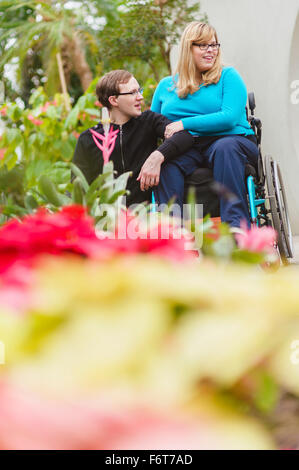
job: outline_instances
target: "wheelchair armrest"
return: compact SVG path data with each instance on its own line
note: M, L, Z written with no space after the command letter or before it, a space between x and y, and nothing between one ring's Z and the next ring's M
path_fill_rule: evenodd
M254 126L256 126L257 129L261 129L262 128L262 124L261 120L257 118L253 118L253 122Z
M262 123L260 119L258 118L256 118L252 116L249 117L249 122L252 128L254 128L254 127L259 130L262 128Z

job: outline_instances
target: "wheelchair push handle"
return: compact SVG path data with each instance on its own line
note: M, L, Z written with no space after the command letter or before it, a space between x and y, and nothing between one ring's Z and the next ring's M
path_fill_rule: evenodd
M250 111L252 116L254 116L254 111L256 107L255 100L255 96L253 92L249 92L248 95L248 103Z

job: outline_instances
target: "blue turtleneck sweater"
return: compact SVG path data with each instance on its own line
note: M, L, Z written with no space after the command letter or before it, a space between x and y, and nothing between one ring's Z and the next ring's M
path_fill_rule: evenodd
M163 114L172 121L182 121L185 130L189 131L195 135L204 136L240 134L245 135L250 135L254 134L247 120L245 107L247 102L247 92L245 84L238 72L232 67L224 67L220 79L218 83L200 87L193 95L188 94L186 98L179 98L176 91L173 76L168 76L161 80L154 94L151 107L152 111Z

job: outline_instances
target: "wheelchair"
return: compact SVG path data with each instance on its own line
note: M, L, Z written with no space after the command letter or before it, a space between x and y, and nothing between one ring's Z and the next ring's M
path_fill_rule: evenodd
M293 257L293 248L291 227L288 212L287 201L280 168L278 163L269 155L262 157L261 148L262 126L261 120L255 117L254 112L256 107L254 93L248 93L248 107L246 107L247 118L255 134L257 141L259 153L258 161L255 167L247 163L245 169L245 175L246 181L249 212L252 225L261 227L266 226L271 226L277 231L277 246L281 259L284 264L288 264L289 260ZM212 217L220 217L219 196L226 197L224 188L213 180L213 173L211 169L207 168L198 168L186 179L185 188L186 197L190 187L194 187L196 194L196 200L198 204L203 204L204 215L208 214Z

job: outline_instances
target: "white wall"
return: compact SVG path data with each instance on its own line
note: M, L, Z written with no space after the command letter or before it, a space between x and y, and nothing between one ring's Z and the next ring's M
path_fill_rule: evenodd
M224 63L235 66L244 78L249 92L254 90L257 104L256 115L262 119L263 127L262 149L264 154L271 154L280 164L286 188L287 196L293 231L299 234L299 104L291 104L291 83L295 80L299 80L299 0L201 0L201 11L208 14L209 22L216 28L221 45ZM176 60L176 51L172 51L173 66ZM299 91L296 99L299 101Z

